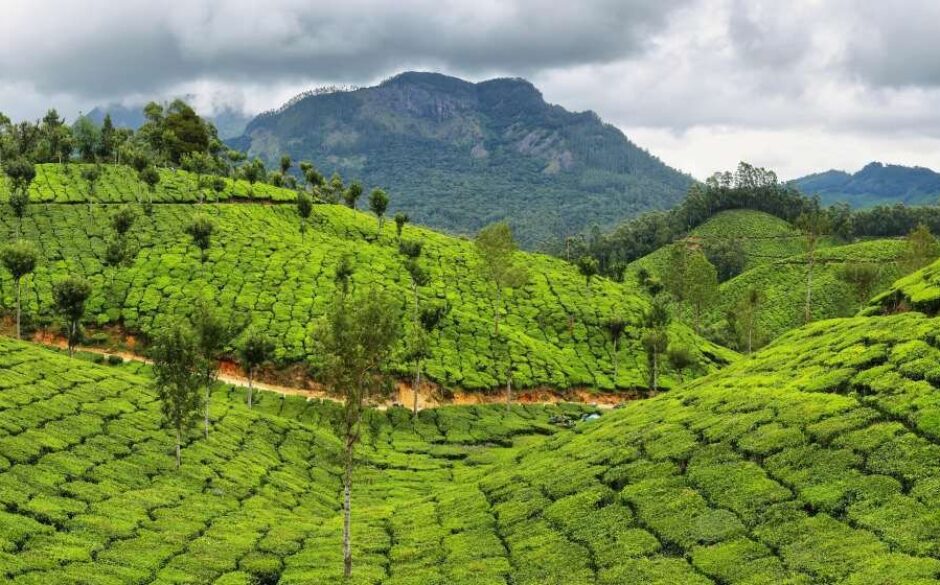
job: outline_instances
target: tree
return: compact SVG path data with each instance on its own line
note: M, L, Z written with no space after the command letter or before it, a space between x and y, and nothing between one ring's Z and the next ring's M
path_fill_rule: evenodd
M752 353L755 346L755 338L757 334L761 307L764 301L764 294L757 286L749 289L746 293L736 304L733 313L733 320L736 325L739 347L743 346L748 354Z
M906 273L915 271L927 265L940 255L940 246L928 227L923 223L919 223L914 229L909 232L906 238L906 248L900 262L902 270Z
M716 241L709 241L704 248L704 253L708 260L715 266L719 283L724 282L733 278L744 271L746 264L746 255L739 239L721 239Z
M671 368L678 374L680 384L682 381L683 372L688 368L695 364L695 360L691 351L686 345L673 345L671 344L668 349L667 356L667 360Z
M117 132L114 126L110 113L106 113L103 119L100 135L98 154L100 158L106 161L116 156L117 150Z
M175 319L172 323L159 331L154 342L152 352L155 385L161 404L163 419L175 432L176 468L180 469L182 438L198 418L201 402L199 390L202 369L196 336L188 325L181 321Z
M196 186L198 193L198 200L200 204L204 202L204 186L203 176L212 169L214 162L213 158L209 154L202 152L197 151L183 154L181 158L181 166L183 169L193 173L196 177Z
M86 115L80 115L72 127L72 135L74 140L74 144L78 151L82 161L88 163L95 162L96 155L100 148L100 130Z
M280 173L282 177L287 174L292 165L292 161L290 156L285 154L280 157L279 165Z
M84 316L86 302L91 293L91 285L85 278L70 276L53 285L53 296L56 309L65 319L69 357L72 357L75 347L81 339L81 321Z
M838 273L839 278L852 287L854 293L855 299L859 306L863 305L869 300L872 295L874 287L877 282L880 275L880 269L878 265L868 262L848 262L841 267Z
M718 287L717 271L700 250L694 250L689 255L686 268L686 298L693 311L693 321L696 331L700 331L701 316L717 295Z
M155 191L157 185L161 179L158 170L152 165L147 164L138 174L139 180L148 186L148 200L145 209L148 214L152 212L153 194Z
M369 200L370 210L378 217L378 230L381 232L384 220L384 215L387 209L389 202L389 198L385 191L381 189L375 189L371 192Z
M218 376L219 360L226 345L231 341L234 332L218 311L214 310L208 303L202 300L196 306L192 319L193 330L195 334L202 367L200 373L205 391L204 404L204 432L207 439L209 434L211 388Z
M249 183L249 196L250 198L254 196L253 186L256 183L264 177L266 170L263 163L260 159L256 158L242 168L243 178Z
M111 222L112 228L119 238L124 238L131 228L136 220L136 214L133 209L125 205L120 207L111 217Z
M88 200L89 216L93 222L93 205L95 201L97 184L101 175L101 168L96 164L82 169L81 176L88 186Z
M252 409L253 397L253 381L256 370L269 360L274 348L273 344L269 337L258 329L252 327L248 332L239 352L242 367L246 373L248 378L248 383L247 404L249 409Z
M354 271L350 257L347 255L343 255L340 259L335 270L334 281L343 295L347 295L350 289L351 279Z
M15 283L16 311L16 338L21 340L21 287L22 279L33 272L37 266L38 253L34 245L26 241L18 241L5 247L0 254L0 259L5 267L10 273Z
M648 357L651 390L655 392L659 390L659 374L661 366L661 356L666 352L669 343L668 334L668 325L671 319L663 296L656 296L653 300L651 305L644 318L644 332L641 341Z
M211 238L215 228L213 221L207 216L203 214L197 214L186 229L186 233L190 235L194 244L200 251L200 259L201 263L205 263L207 256L207 252L211 244Z
M615 388L619 375L619 344L622 337L626 330L627 324L623 318L618 316L613 316L606 320L604 324L604 328L613 345L612 359L613 365L613 377Z
M431 281L428 274L419 263L417 257L410 257L404 262L411 281L413 296L412 329L407 340L408 343L406 361L410 361L414 364L415 370L413 390L414 394L413 415L417 416L418 393L421 381L421 365L423 361L429 354L427 338L427 333L420 324L419 295L419 288L425 286Z
M307 221L311 215L313 206L312 200L309 194L303 191L297 193L296 204L298 214L301 220L300 225L300 230L303 238L305 234L306 230Z
M361 436L362 413L370 397L390 387L387 371L387 361L399 336L400 320L398 307L387 294L376 289L371 289L354 301L344 294L338 294L318 328L316 340L321 358L319 368L330 389L344 397L342 426L344 471L343 475L344 495L343 503L344 517L343 543L344 575L349 578L352 571L351 532L351 498L355 448Z
M349 186L344 193L343 198L347 206L352 209L356 209L358 200L361 196L363 192L363 186L358 182L354 180Z
M4 171L11 181L11 187L9 199L9 203L14 214L17 218L16 237L19 238L22 227L22 219L25 215L30 201L28 191L30 186L36 175L35 166L28 160L24 158L17 158L6 162L4 166Z
M585 278L586 286L590 291L590 281L599 272L599 264L597 259L586 255L579 258L577 265L580 274Z
M216 176L211 178L210 186L215 194L215 202L218 203L221 199L221 193L225 190L226 184L225 180L220 176Z
M511 229L506 222L498 222L485 227L480 231L475 240L475 245L481 260L480 269L483 277L491 283L495 292L494 313L494 336L499 336L500 315L504 290L518 287L524 285L528 279L528 275L523 265L517 262L516 257L517 246L513 238Z
M811 303L812 299L812 281L816 258L816 252L819 238L829 231L828 216L817 207L801 214L795 224L803 235L807 249L807 275L804 314L804 321L808 324L812 319Z
M394 217L394 219L396 226L397 237L398 241L401 241L403 231L404 227L410 220L409 216L403 212L397 212Z

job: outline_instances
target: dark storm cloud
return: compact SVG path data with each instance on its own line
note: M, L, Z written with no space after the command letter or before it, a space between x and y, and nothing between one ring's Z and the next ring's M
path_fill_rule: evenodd
M669 13L687 0L594 0L571 3L536 0L494 1L441 1L419 0L395 2L352 0L347 2L296 0L199 0L161 2L129 0L54 1L6 0L13 3L0 25L0 81L29 83L40 92L93 97L112 97L132 93L140 94L199 79L260 82L294 78L357 81L395 72L406 66L438 67L458 72L509 71L527 74L541 69L624 59L640 51L649 36L661 27Z

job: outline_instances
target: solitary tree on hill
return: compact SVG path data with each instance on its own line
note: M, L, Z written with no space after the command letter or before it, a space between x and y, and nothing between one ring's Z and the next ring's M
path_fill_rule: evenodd
M81 321L84 316L86 302L92 291L91 285L86 279L75 276L70 276L54 284L53 289L53 296L57 312L61 314L65 321L69 357L73 356L75 348L81 338Z
M583 256L578 259L577 265L579 272L585 278L586 286L590 291L591 279L596 276L599 270L599 264L597 259L591 256Z
M371 289L360 298L353 300L342 294L337 295L318 329L316 340L322 361L319 365L324 379L333 391L342 395L344 399L342 424L343 450L343 483L344 489L343 506L344 516L343 542L344 576L350 578L352 571L351 527L352 503L351 495L356 446L361 436L362 413L370 398L391 387L387 369L387 362L399 335L400 319L398 307L388 295L375 289Z
M26 241L18 241L6 246L0 253L0 259L13 278L15 285L16 309L16 338L21 340L21 289L22 279L34 271L37 263L38 253L34 245Z
M194 244L200 251L200 261L205 264L207 257L207 252L211 244L211 240L215 227L213 221L207 216L199 214L193 220L187 228L186 232L190 235Z
M280 173L282 177L286 175L292 166L292 161L290 155L282 155L280 158L279 165Z
M340 258L340 260L335 270L334 281L343 295L347 295L350 290L351 281L354 271L350 257L345 255Z
M493 287L495 293L494 304L494 337L499 335L500 314L502 309L504 290L522 286L527 282L528 276L524 266L516 261L517 248L509 225L503 221L485 227L480 231L475 240L475 245L481 260L480 266L482 275Z
M354 181L349 186L344 193L344 201L349 208L356 209L358 200L361 196L363 192L363 186L358 182Z
M248 332L245 340L239 351L242 367L246 373L248 378L247 406L251 410L253 403L253 380L258 368L265 364L270 358L273 351L273 344L269 337L257 328L251 328Z
M653 392L658 391L662 356L667 350L669 344L668 333L668 325L671 319L663 295L654 298L644 320L644 333L641 340L647 355L649 365L650 387Z
M906 273L915 271L927 265L940 255L940 245L925 224L920 223L906 236L906 248L902 256L900 263L902 270Z
M378 217L378 230L381 231L384 221L384 216L389 203L389 198L385 191L381 189L375 189L371 192L369 200L370 210Z
M304 238L307 226L307 222L312 213L313 206L311 196L303 190L297 193L296 201L297 211L300 218L300 231L303 239Z
M25 215L30 201L28 191L36 175L35 165L25 158L15 158L4 163L4 170L11 182L9 203L14 214L17 218L16 237L19 238L22 228L22 219Z
M796 226L803 235L807 251L806 255L807 261L807 274L804 313L804 322L809 323L812 319L812 282L814 269L816 261L816 253L819 240L822 236L828 233L829 227L828 217L825 212L816 207L811 210L801 214L796 221Z
M231 340L234 332L225 319L204 300L197 303L192 320L193 327L201 360L201 377L205 392L204 401L204 434L207 439L209 432L211 388L218 376L219 362L225 347Z
M619 375L619 359L620 341L626 331L627 323L622 317L617 316L613 316L604 323L604 328L613 345L612 359L613 365L613 377L615 388Z
M701 318L703 313L711 304L717 295L718 287L717 271L700 250L693 250L689 255L686 268L686 299L693 310L693 321L696 331L701 331Z
M192 426L198 418L201 402L199 390L202 366L200 359L196 336L188 325L178 320L159 331L154 342L152 351L155 386L160 400L163 419L175 432L176 469L181 467L181 448L183 436Z
M410 218L406 213L402 212L397 212L394 217L394 220L396 225L397 239L401 242L402 234L405 225L409 222Z
M93 206L96 200L97 184L101 175L101 168L96 164L83 168L81 174L88 186L88 205L89 215L92 221L94 217L93 212Z

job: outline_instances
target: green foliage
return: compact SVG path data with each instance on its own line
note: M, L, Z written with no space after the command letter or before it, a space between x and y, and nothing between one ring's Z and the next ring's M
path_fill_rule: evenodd
M70 276L53 284L52 292L56 310L65 320L67 341L70 355L81 338L81 322L85 313L86 303L91 293L91 285L85 278Z
M159 331L151 350L153 362L154 382L161 405L163 421L175 431L176 438L177 468L181 467L181 442L184 434L196 420L201 403L201 397L198 390L203 370L199 349L199 341L189 326L177 319Z

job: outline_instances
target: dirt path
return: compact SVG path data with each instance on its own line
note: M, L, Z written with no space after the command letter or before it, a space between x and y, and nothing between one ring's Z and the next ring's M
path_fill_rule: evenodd
M625 396L613 394L601 395L594 394L582 389L574 389L562 395L546 389L533 389L514 392L513 402L527 404L556 404L564 402L576 402L590 404L602 409L609 409L630 398ZM505 402L505 395L499 394L472 392L456 392L450 400L437 397L433 386L429 385L420 388L418 396L418 410L452 404L457 405L500 403ZM342 402L342 400L317 387L313 388L275 384L254 380L251 386L256 390L274 392L283 395L298 396ZM391 399L371 404L375 408L384 409L394 405L401 405L411 409L414 398L414 392L410 384L403 382L398 382L395 395ZM106 356L118 356L125 361L152 364L151 360L133 352L112 350L87 346L77 346L76 351ZM248 387L248 380L231 362L222 362L217 378L222 383L242 387ZM47 336L43 337L37 336L33 341L39 344L66 350L67 344L62 338Z

